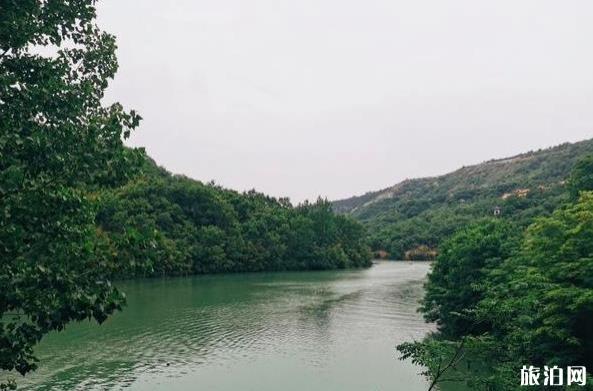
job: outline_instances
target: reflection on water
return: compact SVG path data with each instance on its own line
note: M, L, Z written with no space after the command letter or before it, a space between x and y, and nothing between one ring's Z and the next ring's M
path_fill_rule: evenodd
M87 322L71 326L63 333L50 335L39 347L40 370L20 382L28 390L116 389L145 390L340 390L426 390L426 382L417 375L419 369L396 359L395 345L406 340L419 339L429 330L416 310L422 291L422 284L429 267L428 263L380 262L368 270L211 276L128 282L120 286L128 294L128 306L101 326Z

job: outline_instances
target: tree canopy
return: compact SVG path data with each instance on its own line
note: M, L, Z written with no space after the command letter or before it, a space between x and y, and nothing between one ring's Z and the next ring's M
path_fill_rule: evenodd
M403 356L427 367L426 375L433 379L446 380L452 376L443 376L442 367L453 360L452 371L457 371L472 389L497 390L520 389L518 376L523 365L568 367L575 366L593 367L593 231L593 191L587 191L590 157L575 165L570 192L577 188L579 197L561 206L549 216L537 218L523 233L514 233L517 229L500 222L488 222L459 231L443 245L443 251L433 266L428 282L422 310L427 320L437 322L439 330L424 341L403 344L398 347ZM460 351L465 365L460 365Z
M287 199L278 199L253 191L241 193L162 172L156 175L154 167L145 174L116 189L102 193L97 219L98 226L116 255L130 261L123 264L117 275L143 275L148 276L252 271L329 269L370 266L370 256L363 227L351 218L334 214L330 203L322 199L314 203L306 203L294 207Z
M474 312L478 303L484 298L486 287L486 282L490 271L500 266L503 261L512 255L518 246L516 230L511 224L503 220L491 219L473 224L455 234L442 245L441 252L433 266L426 285L426 290L421 309L427 321L437 323L440 332L444 335L450 337L479 334L487 328L487 324L476 323Z
M124 149L122 141L139 122L139 116L133 112L125 112L119 103L104 107L101 103L104 91L117 69L114 37L101 31L95 24L94 0L48 1L25 0L0 2L0 260L0 369L24 374L36 367L32 346L51 330L61 330L69 321L92 318L100 322L122 305L124 298L108 281L109 263L94 225L95 205L90 189L120 185L126 181L138 156L137 151Z
M573 200L578 198L580 192L585 191L593 191L593 154L577 162L571 176L568 181L568 185L571 196Z

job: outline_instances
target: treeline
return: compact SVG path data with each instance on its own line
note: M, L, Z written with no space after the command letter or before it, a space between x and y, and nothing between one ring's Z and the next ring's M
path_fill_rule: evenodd
M253 191L242 193L222 188L214 184L206 184L184 177L171 175L147 162L144 173L122 187L102 192L98 198L99 209L96 221L99 230L115 259L126 259L117 272L118 276L149 276L233 272L297 270L315 270L370 266L370 254L362 225L351 218L334 214L328 201L320 199L315 202L292 206L288 199L278 199Z
M544 368L557 366L565 371L563 381L566 386L567 367L584 366L590 371L593 366L593 254L593 157L588 157L577 164L568 183L567 201L549 216L537 218L525 231L516 224L500 219L490 219L475 223L459 231L443 243L440 254L430 273L421 309L427 321L436 322L438 331L421 342L404 343L398 347L403 356L426 367L426 375L444 390L450 382L465 383L472 389L495 390L521 389L521 368L533 366L541 369L539 385L544 386ZM593 389L590 372L588 389Z

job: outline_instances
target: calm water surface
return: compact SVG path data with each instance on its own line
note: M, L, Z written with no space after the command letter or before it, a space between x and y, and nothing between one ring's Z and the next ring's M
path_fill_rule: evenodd
M176 390L331 391L426 390L426 382L418 374L419 368L396 359L395 345L405 340L420 339L430 329L415 310L422 293L422 284L429 267L429 263L379 262L368 270L211 276L128 282L120 286L128 294L128 306L101 326L88 322L70 326L65 332L48 336L39 347L40 369L19 383L27 390Z

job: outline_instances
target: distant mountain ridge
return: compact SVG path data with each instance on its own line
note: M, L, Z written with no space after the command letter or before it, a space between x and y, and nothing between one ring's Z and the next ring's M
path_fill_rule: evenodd
M525 153L508 158L496 159L465 167L444 175L417 179L408 179L388 188L333 202L333 207L336 212L350 215L367 225L374 250L386 250L392 257L401 258L408 251L423 245L432 248L437 248L440 240L463 225L484 217L492 216L498 206L502 218L512 218L519 223L526 224L535 216L549 214L564 198L563 184L577 160L593 153L593 138L580 142L563 144L553 147Z

